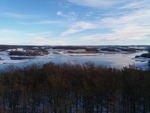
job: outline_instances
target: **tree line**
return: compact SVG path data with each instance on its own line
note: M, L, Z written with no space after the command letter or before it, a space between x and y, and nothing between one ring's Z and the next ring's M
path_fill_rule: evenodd
M126 67L120 70L119 69L102 67L103 66L96 66L91 63L87 63L83 65L59 64L55 64L51 62L41 66L33 64L22 69L16 69L15 67L11 66L6 69L5 72L0 72L0 113L150 113L150 70L143 70L137 69L130 67L128 68Z

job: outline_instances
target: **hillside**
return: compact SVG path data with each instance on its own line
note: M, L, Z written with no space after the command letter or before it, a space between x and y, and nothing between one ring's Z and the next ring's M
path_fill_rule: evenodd
M0 111L8 113L8 111L12 113L61 113L59 112L66 113L76 112L89 113L103 113L107 112L116 113L146 113L150 112L150 81L150 70L142 70L131 68L125 68L121 70L112 68L107 68L99 66L96 66L90 63L86 63L85 65L75 65L65 64L57 65L52 63L48 63L41 67L37 65L28 66L23 69L17 69L11 66L7 68L5 73L1 71L0 76Z

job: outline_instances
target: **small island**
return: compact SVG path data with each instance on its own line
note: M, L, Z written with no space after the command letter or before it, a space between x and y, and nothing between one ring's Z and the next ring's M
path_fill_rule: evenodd
M20 49L16 48L18 49L14 49L8 50L8 54L10 55L10 59L13 60L20 60L29 59L33 59L38 56L42 56L47 55L50 53L45 49L40 49L36 48L32 49L33 48L27 49L22 49L24 48Z
M135 56L135 58L141 57L146 58L150 58L150 53L145 53L139 56Z
M141 62L147 62L147 65L150 66L150 51L149 53L145 53L134 57L140 59Z
M25 51L11 51L10 50L9 55L13 55L24 56L43 56L48 54L48 51L42 50L29 50Z
M67 53L74 54L95 54L99 52L96 48L87 48L85 49L78 49L72 50L68 50Z

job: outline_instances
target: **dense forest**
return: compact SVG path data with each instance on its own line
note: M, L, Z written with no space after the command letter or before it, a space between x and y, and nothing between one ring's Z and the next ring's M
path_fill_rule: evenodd
M41 56L49 54L48 53L48 51L44 50L29 50L31 51L27 50L29 51L10 51L9 54L10 55L25 56Z
M4 72L0 72L0 113L150 113L150 70L144 70L136 69L131 67L122 69L108 68L95 65L91 63L87 63L83 65L59 64L55 64L50 62L42 66L37 65L33 64L22 69L17 69L13 66L9 66Z

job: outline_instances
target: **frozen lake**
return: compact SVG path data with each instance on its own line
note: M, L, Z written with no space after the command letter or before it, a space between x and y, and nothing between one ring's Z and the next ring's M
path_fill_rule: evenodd
M146 63L145 62L137 61L133 58L137 55L141 55L142 53L146 53L146 51L139 51L141 52L131 53L121 53L111 54L105 53L107 54L102 53L94 55L82 55L78 54L78 55L65 54L63 53L57 54L53 52L50 52L50 54L46 56L42 56L30 58L22 59L21 60L11 59L7 52L0 52L0 58L4 59L2 60L0 60L0 69L2 70L9 66L10 65L14 65L20 68L28 65L35 64L41 64L39 65L49 62L53 62L57 64L64 63L79 64L83 64L87 62L90 62L95 64L96 65L100 65L104 66L117 68L120 69L124 67L128 67L130 65L142 66L140 67L143 68L143 66L146 66ZM13 56L16 57L18 56ZM25 58L24 56L23 58Z

